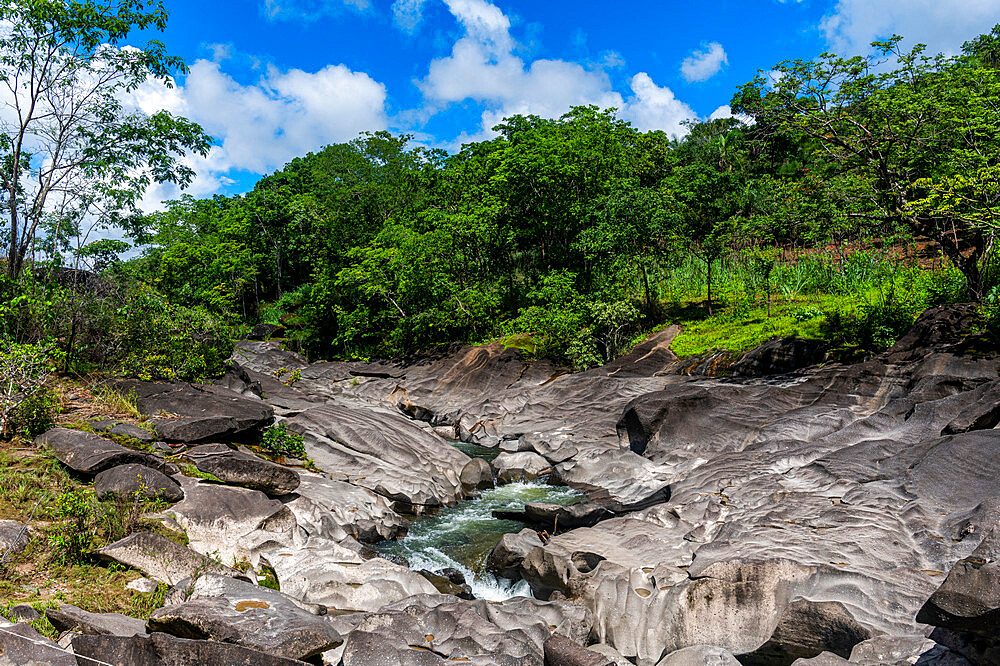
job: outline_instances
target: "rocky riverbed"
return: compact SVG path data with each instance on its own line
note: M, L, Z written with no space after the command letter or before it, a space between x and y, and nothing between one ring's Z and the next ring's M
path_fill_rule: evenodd
M679 666L689 664L1000 664L1000 358L974 344L972 306L930 309L894 348L861 364L816 366L816 349L799 341L774 341L741 360L728 378L707 377L702 366L678 360L668 349L676 330L663 330L611 365L576 374L497 345L449 348L432 357L396 363L308 363L273 340L241 342L229 373L214 386L132 383L140 409L153 417L159 450L179 455L215 480L186 477L162 455L123 448L100 436L59 428L38 438L65 465L112 491L140 472L175 501L161 518L188 535L187 548L150 533L134 534L94 555L138 569L174 590L147 622L66 607L54 611L66 633L58 646L18 623L0 623L0 663L219 664L323 663L346 666L472 664ZM264 461L244 446L276 419L303 436L313 468ZM575 489L579 502L546 492L538 481ZM265 573L275 579L280 592L257 584Z

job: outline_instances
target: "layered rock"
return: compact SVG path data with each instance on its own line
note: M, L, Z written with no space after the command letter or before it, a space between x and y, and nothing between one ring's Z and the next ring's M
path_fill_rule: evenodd
M245 574L221 564L207 555L199 553L157 534L149 532L137 532L97 550L94 554L97 558L120 563L135 568L156 581L172 586L177 585L186 580L192 580L203 574L210 573L248 580Z
M108 495L116 495L130 499L138 496L144 499L156 498L171 503L183 500L183 491L178 483L163 473L140 464L133 463L116 466L101 472L95 477L94 484L98 497L104 497Z
M95 434L58 427L50 430L35 438L35 444L49 448L57 459L71 469L83 475L92 476L116 466L128 464L139 464L169 474L177 472L174 466L151 454L126 448Z
M286 421L289 428L303 434L307 452L317 467L355 485L371 490L398 503L404 509L417 512L455 503L463 494L460 476L462 471L470 461L469 457L434 434L428 432L398 414L370 409L345 407L333 403L309 409Z
M285 495L295 490L299 485L299 475L290 469L262 459L250 453L233 449L223 444L198 445L184 454L200 471L213 475L224 483L257 490L273 496Z

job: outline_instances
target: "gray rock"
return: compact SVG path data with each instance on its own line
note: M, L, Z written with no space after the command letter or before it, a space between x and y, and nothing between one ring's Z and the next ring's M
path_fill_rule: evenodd
M94 555L102 560L118 562L137 569L150 578L171 586L177 586L182 580L195 578L207 572L247 580L246 575L234 569L224 566L208 556L178 544L160 535L149 532L137 532L95 551Z
M586 649L569 639L559 634L554 634L544 641L544 666L613 666L613 662L603 655Z
M289 494L299 486L299 475L290 469L262 459L247 452L235 450L223 444L207 444L194 447L185 454L199 470L213 475L226 484L235 485L260 491L272 496Z
M581 527L590 527L601 521L614 517L615 513L607 504L595 502L582 502L570 505L562 505L534 502L528 502L521 511L499 511L494 514L500 518L520 520L531 525L537 530L543 530L554 534L559 531Z
M254 326L248 336L249 340L265 341L275 337L280 337L284 332L284 327L279 325L267 323L262 323Z
M33 622L41 618L41 614L37 610L30 606L25 604L20 604L13 606L8 614L10 620L17 623L28 622Z
M460 474L460 479L463 490L466 494L473 494L475 491L493 488L495 484L492 470L489 463L481 458L472 458L469 463L465 465Z
M497 478L502 483L510 483L518 481L529 481L534 480L547 471L551 470L551 466L546 459L533 452L522 452L518 453L502 453L494 460L493 464L497 471Z
M155 592L159 587L159 583L156 581L149 578L139 578L126 584L126 588L136 592L149 594Z
M772 635L766 643L752 653L742 656L744 663L756 664L789 663L798 658L809 658L826 651L848 659L855 645L872 637L872 631L859 623L840 602L814 602L799 598L786 606Z
M30 538L30 531L26 528L24 524L13 520L0 520L0 557L5 554L12 555L22 552L28 545Z
M272 543L270 548L261 551L261 560L275 571L281 590L305 603L318 604L344 612L375 611L385 605L418 594L433 594L437 592L433 584L416 572L378 557L366 559L361 554L334 542L316 538L312 538L300 546Z
M74 652L81 657L80 666L93 666L92 662L114 666L205 666L209 665L242 666L304 666L305 662L281 657L238 645L210 640L195 640L179 638L163 633L154 633L150 635L127 637L103 636L76 636L72 642ZM71 664L77 663L75 658Z
M587 492L592 499L599 501L610 509L619 512L634 511L667 501L670 496L669 484L672 477L670 470L630 451L621 449L606 451L586 451L555 467L555 478L561 483Z
M564 633L577 642L589 632L590 616L584 608L570 604L540 602L522 597L495 604L478 601L463 601L444 595L421 595L406 599L365 616L349 633L344 646L343 666L373 666L377 664L394 664L435 665L467 660L474 664L495 664L499 666L543 666L543 644L553 632Z
M0 619L0 666L77 666L77 660L73 653L68 651L41 635L28 624L11 624Z
M318 468L331 473L344 474L344 480L375 492L397 502L408 510L417 512L455 503L462 494L460 473L471 459L454 447L398 414L361 408L350 408L334 404L328 404L305 411L286 421L289 428L304 435L307 452Z
M59 461L68 467L81 474L92 476L112 467L128 464L139 464L168 474L176 472L175 467L151 454L128 449L95 434L63 428L55 428L35 438L35 444L48 447Z
M739 377L761 377L792 372L823 362L826 358L827 344L821 341L790 337L775 338L764 343L742 356L730 369L731 375Z
M530 551L535 548L543 545L541 540L534 530L526 528L515 534L511 533L503 535L488 556L486 564L487 568L501 576L512 579L519 577L521 564Z
M119 383L118 390L135 394L137 407L142 414L155 417L153 423L157 436L168 442L198 443L213 440L240 440L256 436L262 428L273 422L273 409L258 399L252 399L220 386L182 383L160 383L129 380Z
M300 483L295 493L281 499L295 516L300 533L304 539L314 536L339 542L350 536L364 543L377 543L384 540L401 538L407 533L408 522L393 510L385 498L365 488L309 472L298 472Z
M722 648L701 645L687 647L671 653L658 662L657 666L739 666L740 663L731 652Z
M280 592L223 576L208 574L195 581L188 601L154 610L147 625L150 632L164 632L181 638L206 639L248 647L281 657L293 659L309 659L335 647L342 642L339 634L324 618L304 610L299 604Z
M146 623L142 620L116 613L92 613L71 605L62 605L57 609L49 609L45 611L47 618L58 631L85 634L125 636L130 636L146 633Z
M98 496L103 497L107 495L119 495L130 498L138 494L144 498L158 498L171 503L177 502L183 499L183 492L179 484L171 478L161 472L139 464L132 463L116 466L102 471L95 477L94 484Z
M616 650L612 647L606 644L597 644L588 646L588 650L595 652L607 658L610 664L614 666L634 666L631 662L626 659Z
M96 432L128 437L144 443L152 443L155 439L152 433L148 430L139 426L130 423L112 420L91 422L91 426Z

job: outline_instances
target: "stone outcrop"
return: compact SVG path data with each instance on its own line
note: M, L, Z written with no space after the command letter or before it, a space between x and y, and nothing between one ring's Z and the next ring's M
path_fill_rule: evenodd
M53 626L60 632L73 632L83 634L123 636L132 636L146 633L146 623L142 620L116 613L92 613L71 605L60 605L58 609L46 609L46 616Z
M471 459L436 435L428 432L398 414L370 409L345 407L332 403L309 409L286 421L288 428L304 435L307 452L317 467L355 485L371 490L393 501L406 510L417 512L455 503L463 495L460 474Z
M249 488L274 496L285 495L295 490L299 485L299 476L295 471L265 460L245 451L235 450L224 444L208 444L193 447L184 454L200 471L213 475L224 483Z
M117 495L131 499L137 495L145 499L157 498L170 503L178 502L183 499L183 492L179 484L167 475L143 465L133 463L116 466L101 472L95 477L94 484L98 497L104 497L108 495Z
M282 502L290 509L295 516L299 531L304 539L314 536L339 542L349 536L364 543L376 543L383 540L400 538L407 533L408 522L392 509L387 499L365 488L314 473L299 472L300 483L294 494L282 498Z
M211 640L196 640L180 638L162 633L153 633L149 635L127 637L105 636L75 636L72 642L74 653L80 656L80 664L98 663L113 666L190 666L216 664L231 666L305 666L306 662L282 657L265 652L230 643ZM75 660L66 664L78 664Z
M7 555L15 555L24 550L27 546L31 537L30 532L23 523L12 520L0 520L0 556Z
M312 658L339 645L343 641L334 627L321 616L308 612L285 594L224 576L209 574L196 579L186 601L155 610L151 615L147 625L150 632L164 632L181 638L205 639L247 647L280 657L303 660Z
M510 483L518 481L531 481L536 479L544 473L551 470L551 466L545 458L533 452L519 452L515 453L502 453L494 460L493 465L497 471L497 477L501 483Z
M69 468L82 475L94 476L103 471L119 465L138 464L169 474L176 473L176 467L151 454L126 448L95 434L58 427L50 430L35 438L35 444L49 448L57 459Z
M179 383L142 382L130 380L119 383L118 391L135 396L136 406L142 414L153 417L154 428L158 437L169 442L237 441L258 436L261 429L273 422L273 409L258 399L251 399L219 386Z
M103 560L117 562L135 568L152 579L171 586L175 586L188 579L194 579L203 574L210 573L248 580L245 574L221 564L207 555L199 553L157 534L149 532L137 532L95 551L94 555Z

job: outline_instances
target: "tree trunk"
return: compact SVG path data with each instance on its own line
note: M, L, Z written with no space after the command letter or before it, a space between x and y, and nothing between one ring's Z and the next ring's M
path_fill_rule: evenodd
M712 301L712 262L710 258L707 262L707 278L708 296L707 300L708 308L708 315L712 316L713 312Z

